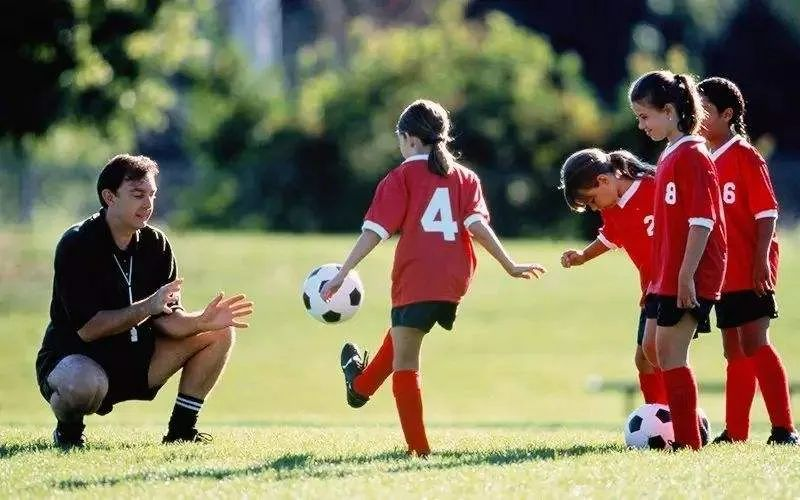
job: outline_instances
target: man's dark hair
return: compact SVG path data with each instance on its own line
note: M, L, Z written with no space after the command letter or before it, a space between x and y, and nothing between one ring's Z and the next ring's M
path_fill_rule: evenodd
M108 207L102 196L102 191L106 189L116 193L118 189L125 180L137 181L152 173L155 177L159 172L159 168L156 162L148 157L144 156L134 156L127 154L122 154L114 157L105 165L99 176L97 184L97 193L101 204L104 209Z

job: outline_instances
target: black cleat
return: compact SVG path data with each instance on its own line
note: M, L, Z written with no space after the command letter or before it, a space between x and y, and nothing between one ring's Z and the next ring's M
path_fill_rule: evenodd
M670 443L671 451L677 451L686 449L690 449L691 448L687 445L682 443L676 442L672 442Z
M78 425L71 429L64 429L59 426L53 431L53 441L55 446L63 450L67 450L75 448L80 449L84 449L86 440L83 431L85 427L84 425Z
M181 443L210 443L213 441L213 437L207 433L196 431L198 430L193 428L186 432L181 433L177 432L169 431L167 435L163 437L162 444Z
M768 439L767 444L774 445L800 445L800 437L796 431L789 431L788 429L781 427L773 427L770 437Z
M715 438L712 442L712 444L731 444L734 442L729 435L727 431L728 430L723 430L721 434Z
M355 378L362 373L366 365L367 352L366 351L363 360L360 354L358 346L351 343L345 343L341 352L341 367L344 375L346 388L346 397L348 405L354 408L360 408L369 401L369 398L359 394L352 388L352 384Z

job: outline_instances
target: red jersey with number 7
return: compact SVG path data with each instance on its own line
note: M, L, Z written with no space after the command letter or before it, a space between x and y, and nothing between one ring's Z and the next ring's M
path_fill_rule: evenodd
M614 205L600 211L603 223L596 238L610 249L623 248L639 272L642 295L642 303L652 278L652 248L654 229L653 203L655 188L655 180L651 177L645 177L634 181Z
M422 301L445 301L458 303L466 293L476 268L476 260L470 234L466 228L477 220L490 220L478 175L463 166L455 165L446 177L434 174L428 170L427 154L410 157L390 172L379 183L361 230L372 230L384 240L395 234L400 234L395 253L392 275L392 306L397 307Z
M724 211L727 224L728 263L722 292L744 291L753 289L753 272L757 239L757 222L762 218L778 218L778 204L774 194L766 163L757 150L740 136L736 135L711 154L718 173ZM773 281L777 281L779 249L777 239L773 233L768 255L770 268Z
M665 149L657 165L654 211L655 223L653 254L654 277L650 289L651 293L668 296L677 296L679 275L686 249L690 226L703 226L711 231L694 276L696 297L711 300L719 300L724 277L727 257L725 217L722 211L722 202L717 173L703 138L696 136L685 136Z

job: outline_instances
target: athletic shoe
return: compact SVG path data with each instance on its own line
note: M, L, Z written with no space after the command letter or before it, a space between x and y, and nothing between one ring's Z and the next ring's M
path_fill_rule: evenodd
M344 375L346 390L346 398L348 405L354 408L360 408L369 401L369 397L362 396L353 389L352 384L356 377L362 373L366 365L367 352L365 352L363 360L359 353L359 349L357 345L350 343L345 343L341 352L341 367Z

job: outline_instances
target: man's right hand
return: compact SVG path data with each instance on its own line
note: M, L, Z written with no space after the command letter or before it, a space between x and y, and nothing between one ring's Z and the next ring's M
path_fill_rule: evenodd
M169 305L179 301L180 294L183 278L178 278L173 281L163 286L150 297L147 302L147 310L150 316L161 314L171 314L172 310Z

